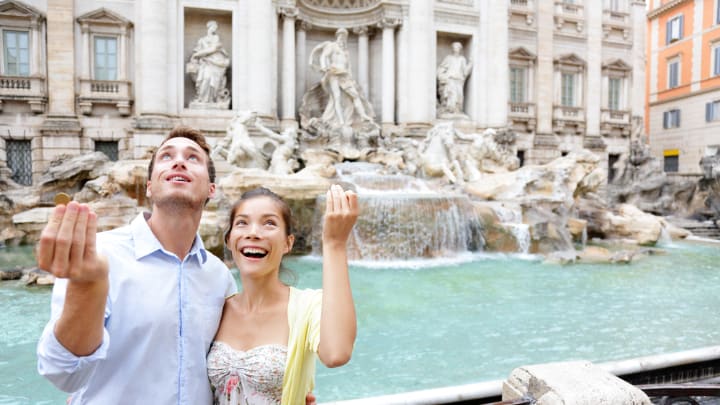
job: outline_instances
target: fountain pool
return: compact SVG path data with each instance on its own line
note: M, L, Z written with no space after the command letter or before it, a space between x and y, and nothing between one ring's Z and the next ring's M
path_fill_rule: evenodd
M353 358L348 365L335 369L318 368L316 393L321 402L380 395L505 378L514 367L535 363L576 359L604 362L716 345L720 342L720 331L713 320L720 309L719 247L680 243L667 247L668 254L649 257L628 265L583 265L563 266L544 264L531 257L496 255L469 255L448 265L448 260L422 261L405 267L395 262L396 267L352 265L351 275L358 316L359 331ZM16 282L3 282L0 290L0 404L58 403L66 397L36 374L34 352L36 341L49 314L50 289L27 288ZM286 264L297 273L300 287L320 287L320 260L312 257L293 257ZM5 268L16 250L0 249L0 268ZM23 253L31 263L30 251Z

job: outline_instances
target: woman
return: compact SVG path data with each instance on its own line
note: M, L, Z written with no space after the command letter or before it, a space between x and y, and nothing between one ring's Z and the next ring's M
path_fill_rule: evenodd
M328 367L342 366L349 361L356 336L356 316L349 282L346 247L347 241L358 214L357 195L351 191L346 191L334 184L327 193L325 217L322 236L323 248L323 290L299 290L282 283L279 277L282 257L291 251L294 241L290 228L291 214L289 206L278 196L264 187L245 192L232 208L225 240L240 273L243 291L226 299L220 326L208 356L208 373L214 392L215 404L281 405L305 403L306 394L313 389L315 355Z

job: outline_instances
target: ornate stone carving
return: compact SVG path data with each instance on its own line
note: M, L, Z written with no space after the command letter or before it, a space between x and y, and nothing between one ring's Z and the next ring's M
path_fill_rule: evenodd
M310 55L310 66L323 74L321 81L306 92L299 110L302 128L315 137L322 137L328 142L328 146L344 153L348 157L355 156L358 152L354 147L363 148L374 142L379 135L379 127L374 121L374 111L352 76L350 69L350 60L346 46L348 31L342 28L336 31L336 41L325 41L314 48Z
M247 111L239 111L229 124L226 132L226 136L215 145L211 153L211 157L215 160L224 160L235 166L245 168L255 168L264 169L267 167L267 163L263 155L249 136L248 127L256 122L257 116L255 112Z
M230 64L229 55L223 47L217 34L218 25L216 21L211 20L207 22L207 34L199 39L186 66L186 70L190 75L195 84L196 95L190 104L190 108L221 109L228 109L230 101L230 93L226 86L226 70Z
M438 68L437 75L438 97L438 117L443 118L468 118L463 110L464 102L464 84L466 79L470 73L472 68L472 62L468 61L461 53L463 45L459 42L452 42L452 53L444 58Z

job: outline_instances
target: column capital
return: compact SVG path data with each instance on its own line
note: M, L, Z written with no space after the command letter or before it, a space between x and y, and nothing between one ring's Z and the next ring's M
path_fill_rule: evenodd
M350 30L355 34L359 36L366 35L370 33L372 27L367 25L363 25L365 26L360 26L354 27Z
M279 6L277 12L283 17L289 19L294 19L299 15L299 11L297 7L289 6Z
M401 20L398 18L383 17L377 24L377 27L383 29L387 28L391 28L393 29L401 25Z
M309 22L304 20L298 20L298 22L297 29L300 31L310 31L313 27L312 23Z
M81 29L81 33L86 34L89 32L89 24L88 22L84 22L80 24Z

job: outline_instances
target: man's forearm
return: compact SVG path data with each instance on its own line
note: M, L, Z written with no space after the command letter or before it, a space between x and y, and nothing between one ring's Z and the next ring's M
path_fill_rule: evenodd
M103 337L104 318L106 301L108 292L108 278L103 279L89 283L84 283L69 281L67 287L66 298L61 315L56 324L54 332L59 343L76 356L86 356L91 354L101 345Z

